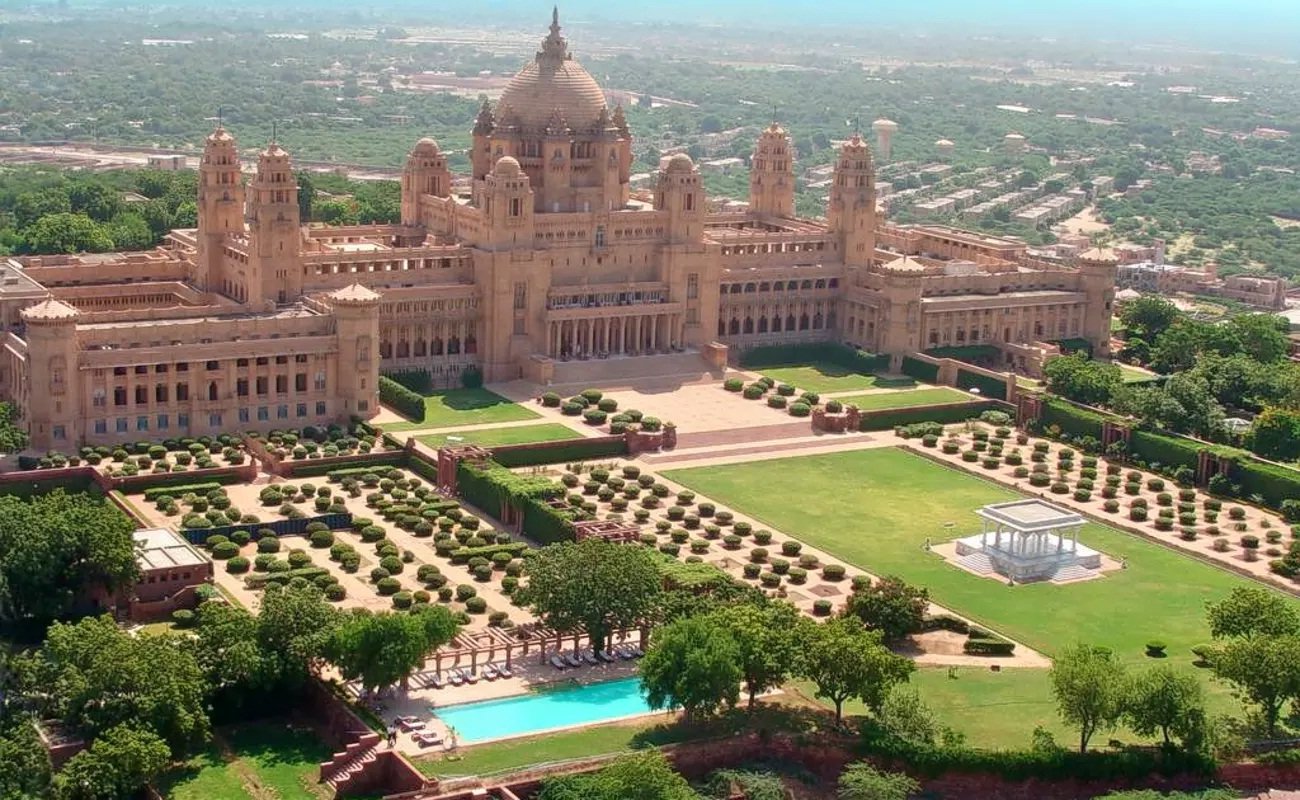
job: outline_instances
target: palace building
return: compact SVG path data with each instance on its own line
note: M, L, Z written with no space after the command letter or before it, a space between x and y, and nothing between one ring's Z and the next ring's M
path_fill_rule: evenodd
M696 165L684 154L666 160L650 192L631 191L632 135L621 108L607 106L603 91L571 54L556 18L534 59L511 80L495 107L485 103L474 125L469 181L454 184L445 156L432 139L421 139L410 153L401 180L401 219L394 225L311 227L299 218L298 191L288 152L272 141L247 181L233 135L220 126L207 138L199 167L198 229L174 231L152 252L0 260L0 322L5 326L0 395L16 400L37 450L326 423L376 413L378 376L387 370L426 369L441 386L458 385L465 368L477 368L489 382L525 379L541 384L581 381L619 360L623 374L652 374L668 361L702 357L717 367L732 347L837 340L894 357L943 345L996 344L1011 362L1027 345L1085 338L1099 357L1107 357L1116 263L1097 252L1070 265L1035 261L1021 242L945 228L884 225L877 217L873 155L859 134L838 152L824 221L794 216L795 166L791 138L775 122L758 136L751 163L750 202L745 213L711 213Z

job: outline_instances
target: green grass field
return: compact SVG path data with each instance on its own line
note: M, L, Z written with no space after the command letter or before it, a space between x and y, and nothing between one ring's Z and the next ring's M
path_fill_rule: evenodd
M755 370L759 374L770 377L780 383L792 384L802 391L826 393L881 388L912 388L917 383L910 378L894 378L857 372L827 362L817 362L806 366L786 366Z
M228 727L217 731L218 739L204 752L164 776L158 783L160 793L170 800L258 800L269 796L283 800L318 800L330 796L325 787L317 783L319 764L330 756L330 749L311 732L279 722L268 721ZM228 759L220 744L228 746Z
M914 390L850 396L837 398L844 404L853 404L863 411L904 408L962 402L973 399L970 395L959 390L943 387L934 387Z
M496 446L565 440L581 438L581 434L560 423L544 423L544 424L499 428L492 428L449 434L427 434L416 437L419 441L435 448L450 444L476 444L486 446Z
M538 414L491 391L481 389L457 389L434 393L425 397L425 416L423 421L408 421L381 425L385 431L392 432L518 421L539 418Z

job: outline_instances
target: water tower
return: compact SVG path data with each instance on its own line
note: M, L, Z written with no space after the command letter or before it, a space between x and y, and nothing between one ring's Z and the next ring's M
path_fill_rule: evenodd
M955 148L954 144L951 140L945 139L940 139L935 142L934 146L937 154L940 159L945 161L951 159Z
M892 139L899 127L897 123L891 120L882 118L873 122L872 127L876 140L876 160L881 163L890 161Z

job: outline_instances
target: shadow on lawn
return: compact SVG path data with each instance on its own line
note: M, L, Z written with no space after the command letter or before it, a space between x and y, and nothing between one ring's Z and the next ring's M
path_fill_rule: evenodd
M486 409L501 405L513 405L512 401L500 395L485 389L454 389L426 394L426 399L439 400L442 405L454 411L469 411Z
M262 766L289 765L317 765L330 756L329 749L310 728L282 721L269 721L233 726L220 730L219 735L225 740L236 755Z

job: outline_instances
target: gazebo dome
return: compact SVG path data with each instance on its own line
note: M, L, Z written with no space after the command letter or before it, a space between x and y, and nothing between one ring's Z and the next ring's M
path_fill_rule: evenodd
M690 156L684 153L678 153L671 157L668 162L665 171L669 173L691 173L694 169L694 163Z
M436 154L440 152L438 144L433 138L427 137L422 137L416 144L414 151L421 154Z
M522 170L521 166L517 160L510 156L505 156L497 161L493 173L501 177L517 177L521 174Z
M592 128L606 108L604 93L593 77L568 53L566 40L561 36L557 13L553 18L551 30L534 60L512 78L503 92L498 103L498 117L502 109L510 109L511 121L523 128L544 129L557 113L575 131Z

